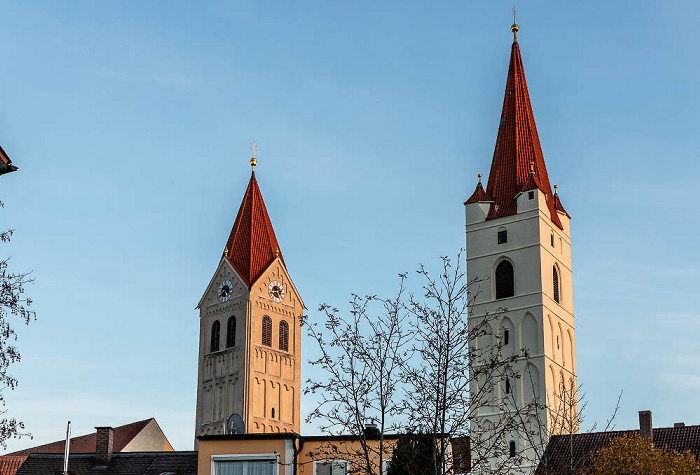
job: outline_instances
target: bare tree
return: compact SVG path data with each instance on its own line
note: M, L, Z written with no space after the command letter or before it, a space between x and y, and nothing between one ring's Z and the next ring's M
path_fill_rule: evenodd
M36 318L36 313L29 308L32 302L30 298L24 296L25 285L33 281L30 277L30 273L17 273L10 270L9 265L10 257L0 260L0 404L5 404L2 390L7 389L13 390L17 386L18 382L16 378L8 374L8 368L11 364L20 360L20 352L13 343L17 338L15 331L11 323L11 318L16 318L26 324ZM5 448L7 439L23 435L24 424L14 418L6 417L7 410L0 410L0 431L0 444ZM14 230L10 229L5 231L0 231L0 243L6 243L11 240ZM0 208L4 204L0 202Z
M374 296L361 297L353 293L348 314L324 304L319 307L325 321L321 325L304 321L309 336L317 343L321 356L309 363L323 370L320 376L308 379L304 394L319 394L320 402L307 418L308 422L317 421L322 432L331 435L351 435L344 443L330 441L311 456L317 459L333 458L348 460L351 464L351 473L382 474L382 461L389 457L384 437L385 432L395 428L393 421L399 409L398 405L401 376L400 371L404 364L411 336L406 320L408 313L403 303L404 283L406 275L401 274L398 293L393 299L384 299ZM374 315L375 306L380 308L379 313Z
M506 309L502 308L479 319L469 319L474 302L487 278L467 281L461 265L462 259L461 251L455 260L442 256L440 270L435 278L422 264L417 272L423 278L422 293L411 297L409 307L414 317L415 355L403 373L409 389L405 407L410 411L411 430L434 434L433 471L435 475L451 474L464 463L454 457L470 457L473 466L483 465L495 456L503 455L499 466L494 468L500 472L508 470L515 461L510 455L504 441L506 435L519 429L523 413L532 408L515 402L513 389L519 376L511 371L511 366L525 355L519 353L505 354L503 335L499 334L497 323ZM489 413L496 429L492 431L473 430L472 424L477 415ZM452 439L470 437L471 454L449 453Z

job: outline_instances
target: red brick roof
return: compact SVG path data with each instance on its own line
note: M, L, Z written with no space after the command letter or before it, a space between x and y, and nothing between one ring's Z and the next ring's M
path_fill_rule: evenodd
M0 475L14 475L21 466L24 461L26 460L27 456L0 456Z
M480 202L484 202L493 201L485 192L482 185L480 181L479 181L474 192L468 200L464 204L468 204Z
M284 261L269 217L253 171L252 175L226 246L228 254L227 258L249 287L273 261L277 255Z
M132 423L114 428L113 447L113 452L119 452L146 427L147 424L154 419L150 418L142 421ZM96 445L96 432L82 436L71 438L70 449L70 453L94 453ZM31 453L58 454L64 453L65 445L65 440L50 443L7 454L12 456L27 455Z
M524 186L539 188L547 197L547 203L552 221L561 228L561 222L556 212L550 184L535 122L526 82L522 60L518 43L513 42L502 113L493 158L486 190L486 194L494 199L486 219L493 219L515 214L517 210L515 195L524 190ZM530 182L530 172L531 162L534 167L534 183Z

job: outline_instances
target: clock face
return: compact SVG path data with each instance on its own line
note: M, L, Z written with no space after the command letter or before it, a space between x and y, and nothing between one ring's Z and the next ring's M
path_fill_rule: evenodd
M285 295L285 291L283 285L279 282L274 280L269 283L268 289L269 295L272 300L278 303L282 302Z
M219 285L217 295L221 303L228 301L231 297L232 293L232 285L229 280L225 280Z

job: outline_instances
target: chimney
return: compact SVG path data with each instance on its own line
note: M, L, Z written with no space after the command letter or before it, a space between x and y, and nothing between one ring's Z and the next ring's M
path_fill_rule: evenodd
M113 450L113 442L114 428L106 426L108 427L96 427L97 432L96 437L95 460L95 466L106 466L112 458Z
M680 428L685 427L685 423L683 422L676 422L678 423L674 423L674 428Z
M639 418L640 434L642 438L648 439L652 444L653 442L652 417L651 411L648 410L644 411L639 411Z
M377 438L379 437L381 433L379 429L376 424L372 421L371 423L367 423L365 426L364 431L364 436L366 439Z

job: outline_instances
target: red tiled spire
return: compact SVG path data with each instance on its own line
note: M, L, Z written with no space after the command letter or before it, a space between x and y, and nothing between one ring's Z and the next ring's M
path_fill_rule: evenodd
M269 217L253 171L252 175L230 235L226 244L225 256L249 287L273 261L277 255L284 261Z
M483 188L481 181L481 174L478 174L478 183L473 194L468 199L464 204L465 205L480 202L486 202L493 201L486 193Z
M547 197L547 203L552 221L562 229L562 224L557 214L533 113L526 82L519 46L516 39L512 46L509 69L503 106L493 158L486 190L486 194L494 199L486 219L493 219L515 214L517 210L515 195L521 191L525 191L526 186L530 189L539 188ZM535 172L530 176L531 162ZM518 32L515 24L512 31Z

